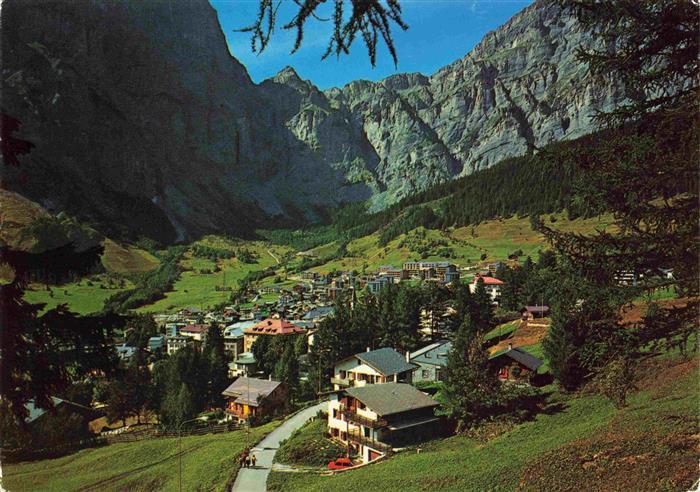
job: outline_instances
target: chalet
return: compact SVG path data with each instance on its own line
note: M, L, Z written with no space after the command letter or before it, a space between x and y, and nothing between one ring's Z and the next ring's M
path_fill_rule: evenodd
M411 382L411 376L417 366L409 362L398 352L390 348L381 348L356 354L339 361L334 368L334 377L330 378L335 390L349 387L358 387L370 384L378 384L392 382Z
M444 369L447 364L447 358L452 346L450 341L442 340L423 347L410 354L410 362L417 366L413 373L412 380L414 383L419 382L431 382L443 380L444 373Z
M285 384L275 381L241 376L221 393L227 400L225 412L230 419L246 420L250 417L258 418L269 415L282 414L287 409L288 397L288 391Z
M507 349L496 352L489 357L489 364L497 374L499 380L506 381L524 383L529 383L531 379L537 372L537 370L544 362L520 348L513 348L510 343Z
M329 402L328 430L331 437L347 445L350 452L360 455L364 462L369 462L389 452L394 447L410 445L435 436L440 420L433 414L439 403L409 384L401 383L387 383L387 384L348 388L331 394Z
M167 354L171 355L181 349L188 345L189 343L193 343L193 339L191 337L183 336L166 336L166 344Z
M273 336L286 335L305 334L306 330L282 318L267 318L253 326L243 330L244 336L244 351L251 352L254 341L260 336Z
M483 281L484 287L494 303L497 303L500 298L501 294L501 289L504 283L504 282L500 280L493 277L488 276L476 275L473 280L469 285L470 293L475 293L479 280Z
M546 317L549 313L549 306L526 306L521 309L521 316L523 320L532 320L536 318L541 318Z
M209 326L205 324L191 324L180 328L179 332L180 336L189 337L196 341L204 343L205 342Z

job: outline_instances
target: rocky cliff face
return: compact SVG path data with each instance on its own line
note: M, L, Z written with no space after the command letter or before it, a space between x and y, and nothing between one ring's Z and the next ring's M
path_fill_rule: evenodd
M562 16L557 7L538 2L486 37L469 55L429 77L417 74L399 74L377 83L361 81L323 92L288 68L258 86L252 83L243 66L230 56L213 9L205 0L174 2L5 0L2 12L2 110L22 122L21 137L36 145L17 168L4 163L3 184L52 209L68 211L90 221L107 233L133 236L148 235L168 242L215 231L246 235L254 228L317 220L323 209L348 201L371 199L377 209L431 185L493 164L503 158L530 152L552 141L580 136L594 129L589 116L622 98L617 86L592 81L575 58L575 48L591 41L574 20Z
M368 199L373 193L371 172L367 179L352 167L376 167L376 158L358 126L343 126L346 117L332 110L317 89L296 97L297 104L309 99L309 118L298 115L299 124L288 122L283 96L294 91L289 85L269 83L259 87L251 82L244 67L230 56L214 10L205 0L174 2L8 0L2 4L3 111L22 123L21 137L36 145L17 167L3 165L3 186L18 191L53 210L68 210L114 234L145 235L171 241L214 231L245 235L256 227L318 219L317 210L348 199ZM311 133L335 147L332 152L320 150ZM375 160L366 165L359 162L367 156ZM267 90L267 85L276 85L277 91Z
M375 209L437 182L485 168L505 158L528 153L556 140L575 138L595 130L591 117L599 110L609 109L624 97L621 88L613 83L594 79L588 74L585 66L576 60L576 48L589 46L595 40L572 18L564 15L556 5L540 1L526 8L497 30L488 34L467 56L440 70L430 77L414 74L395 75L378 83L357 82L327 92L330 98L349 110L363 126L380 159L378 173L387 190L373 197Z

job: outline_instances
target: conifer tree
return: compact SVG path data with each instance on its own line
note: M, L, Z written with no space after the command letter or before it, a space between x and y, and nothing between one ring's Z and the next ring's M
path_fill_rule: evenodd
M447 401L446 408L448 414L458 422L458 430L472 427L490 416L500 402L500 385L495 376L488 368L488 356L484 348L483 338L477 325L467 316L460 326L452 343L452 348L448 355L443 393Z

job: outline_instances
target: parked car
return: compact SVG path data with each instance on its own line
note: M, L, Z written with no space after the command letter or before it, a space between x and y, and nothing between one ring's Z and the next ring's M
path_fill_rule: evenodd
M353 466L352 462L349 458L345 457L343 458L339 458L335 460L328 463L328 469L331 470L345 469Z

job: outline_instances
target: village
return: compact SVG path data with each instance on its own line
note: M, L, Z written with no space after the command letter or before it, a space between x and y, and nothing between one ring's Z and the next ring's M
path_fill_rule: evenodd
M391 286L411 285L420 291L432 288L451 289L467 287L468 295L473 296L479 291L492 310L498 308L504 283L494 275L506 266L502 263L485 264L483 269L465 273L472 278L466 285L462 282L460 269L453 263L410 261L397 268L382 265L375 274L356 275L350 272L327 275L304 271L291 289L248 287L244 301L215 310L201 310L193 306L176 312L149 315L158 333L136 344L133 329L128 327L115 348L123 367L146 366L151 373L157 365L181 352L202 353L213 333L221 337L227 383L220 390L223 413L210 406L191 421L216 425L228 425L228 429L249 429L320 402L326 419L325 436L343 446L344 452L329 461L329 469L344 469L389 456L396 450L452 434L454 424L439 411L441 404L435 397L443 381L451 347L449 321L457 313L454 303L446 299L433 309L421 307L416 345L412 350L389 346L367 347L362 351L331 362L326 380L317 382L317 388L299 398L298 384L309 383L311 371L309 357L313 350L319 328L334 312L339 303L353 303L366 296L378 296ZM517 345L516 333L531 333L529 343L541 340L547 331L548 306L523 306L505 325L507 329L496 328L487 343L489 370L500 383L520 386L540 385L549 380L542 372L543 361ZM276 340L294 340L293 344L302 348L295 353L296 381L276 381L268 364L256 358L257 346L272 344ZM155 421L143 414L144 423L102 427L102 436L139 435ZM254 301L270 294L277 295L277 300L258 303ZM171 428L181 429L183 418L176 418ZM78 408L69 401L61 400L63 406ZM92 402L100 409L110 404ZM319 367L318 379L324 373Z

